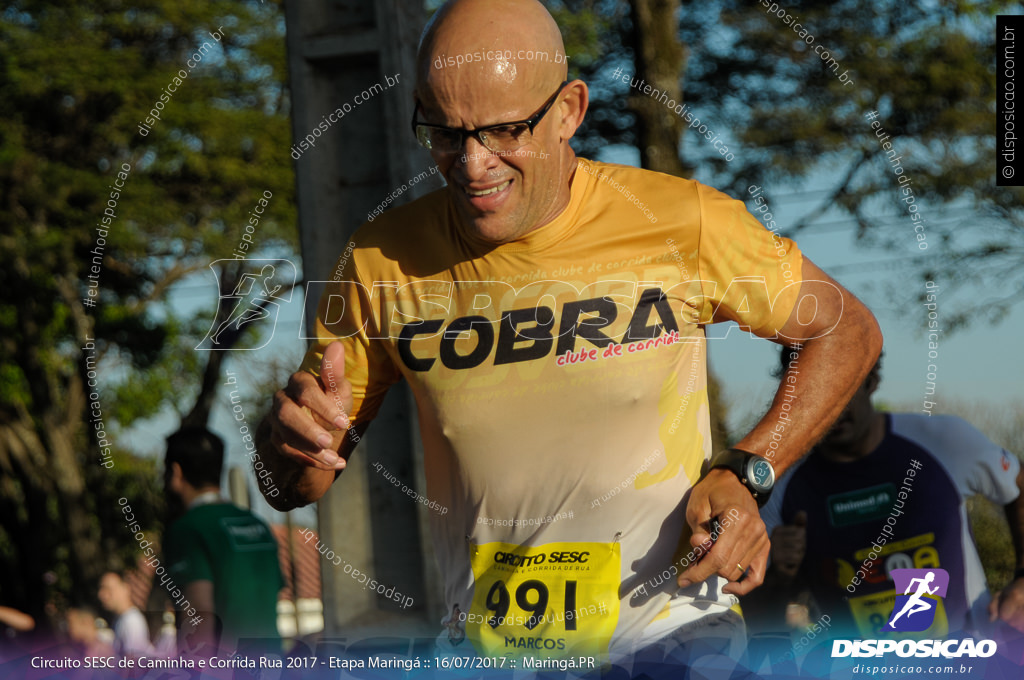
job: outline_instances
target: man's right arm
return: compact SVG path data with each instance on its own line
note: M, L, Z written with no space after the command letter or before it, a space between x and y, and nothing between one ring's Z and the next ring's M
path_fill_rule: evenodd
M344 376L345 357L341 342L334 341L325 348L321 365L320 379L303 370L293 374L287 386L275 394L272 410L258 428L256 442L258 454L269 472L269 484L259 486L270 506L282 512L314 502L322 496L345 467L359 437L354 429L350 432L349 414L353 403L351 386ZM275 487L281 491L274 497L268 495Z
M216 653L218 644L213 581L206 579L187 582L183 587L185 597L195 610L195 616L190 619L184 611L179 609L180 615L179 637L184 647L200 655L208 655Z

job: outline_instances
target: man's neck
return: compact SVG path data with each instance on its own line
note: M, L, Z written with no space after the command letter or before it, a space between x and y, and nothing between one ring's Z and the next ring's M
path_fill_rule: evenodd
M829 446L821 442L816 448L816 452L833 462L842 463L850 463L861 459L872 453L881 443L885 437L886 425L886 418L884 413L875 411L872 417L871 423L867 431L866 436L849 446L844 447Z
M185 507L189 509L196 506L216 502L220 497L220 490L219 486L213 485L197 488L187 488L182 492L182 497Z

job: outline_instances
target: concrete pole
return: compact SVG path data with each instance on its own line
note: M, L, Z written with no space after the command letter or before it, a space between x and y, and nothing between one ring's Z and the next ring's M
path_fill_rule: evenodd
M348 104L353 107L316 139L314 147L303 151L295 162L304 280L329 280L351 234L386 196L432 165L428 154L417 146L408 127L412 116L415 50L426 17L421 4L388 0L361 3L313 0L285 3L294 142L304 139L329 113ZM424 564L434 556L423 553L422 506L394 493L396 488L368 467L377 461L422 493L418 428L409 392L404 382L392 389L377 418L353 455L348 468L318 505L320 539L348 563L415 600L415 605L401 614L404 619L415 613L439 620L435 595L439 590L435 569L428 588ZM333 563L322 559L325 635L337 635L354 624L385 620L399 605L369 590ZM436 177L410 188L395 203L407 202L441 185ZM353 98L379 83L387 88L358 103ZM307 322L315 317L316 292L305 301Z
M228 469L228 485L229 497L232 503L239 507L246 509L251 509L251 503L248 485L247 470L239 466L235 466Z

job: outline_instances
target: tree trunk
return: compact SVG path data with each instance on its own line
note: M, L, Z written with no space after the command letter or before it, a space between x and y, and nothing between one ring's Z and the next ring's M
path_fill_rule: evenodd
M682 162L679 151L685 126L682 119L668 105L669 100L680 106L683 102L681 81L686 62L686 47L678 40L681 0L630 0L634 27L632 43L635 61L635 85L631 91L630 106L637 116L637 142L641 155L641 164L644 168L680 177L689 177L693 169ZM707 382L713 451L727 447L729 438L725 423L725 407L720 397L720 386L709 365L707 373ZM666 101L643 92L647 84L665 94Z
M25 395L11 399L0 412L0 551L5 552L0 575L0 602L32 615L41 634L53 629L57 622L51 618L69 604L61 594L72 593L79 599L90 601L103 570L116 566L103 559L111 553L103 550L101 522L97 520L97 498L110 497L110 472L99 465L100 453L86 387L88 374L86 338L91 338L93 325L66 279L58 276L55 286L69 313L71 333L68 339L76 349L72 358L66 350L55 351L45 329L33 321L46 316L37 307L41 302L31 296L15 297L22 334L14 355L28 389ZM104 420L104 436L109 438L111 422Z
M27 412L17 421L0 426L0 457L4 478L0 494L0 512L4 516L3 529L18 557L13 573L5 574L4 604L23 610L33 616L40 627L47 627L45 604L52 601L57 592L54 579L48 575L69 577L71 592L86 592L87 584L94 584L107 565L103 563L91 494L85 478L83 461L75 441L80 439L81 407L72 412L52 405L43 415L34 420ZM85 404L80 387L70 390L64 407Z
M667 103L682 104L683 96L680 82L686 63L686 50L678 38L680 0L630 0L634 28L633 41L636 75L635 80L636 86L631 90L630 107L637 115L637 135L643 168L682 177L689 177L692 170L684 165L678 153L684 127L683 121ZM643 93L647 84L665 94L665 100Z

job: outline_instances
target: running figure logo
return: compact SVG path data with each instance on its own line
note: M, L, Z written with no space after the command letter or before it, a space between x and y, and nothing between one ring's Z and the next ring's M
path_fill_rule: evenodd
M919 632L928 629L933 623L939 599L945 597L947 591L949 578L948 572L942 569L893 569L891 575L896 587L897 594L891 618L882 630L908 632Z
M233 349L224 345L225 333L240 332L246 325L267 319L269 334L263 342L257 346L237 349L259 349L267 345L273 336L281 303L290 301L292 289L296 279L296 268L290 261L281 259L255 259L242 261L245 268L239 277L238 282L230 294L220 296L218 310L210 330L202 342L194 349L201 350ZM213 261L210 266L216 276L223 275L224 270L217 265L224 262L226 267L237 266L239 259Z

